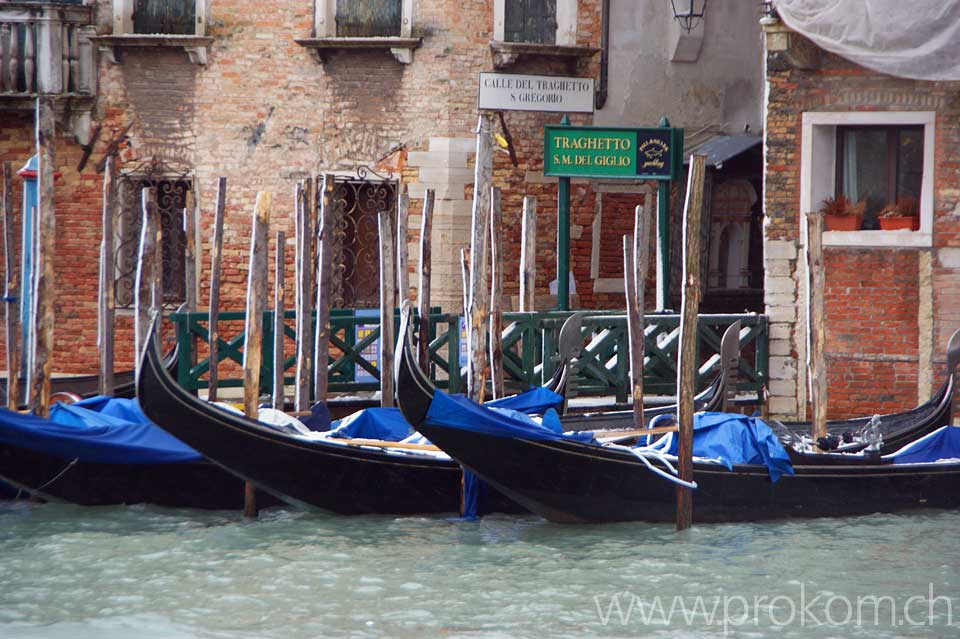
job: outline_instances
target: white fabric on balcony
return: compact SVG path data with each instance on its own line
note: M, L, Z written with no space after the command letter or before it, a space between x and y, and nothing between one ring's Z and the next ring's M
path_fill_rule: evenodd
M955 0L775 0L774 4L783 22L824 49L872 70L904 78L941 81L960 80L960 3Z

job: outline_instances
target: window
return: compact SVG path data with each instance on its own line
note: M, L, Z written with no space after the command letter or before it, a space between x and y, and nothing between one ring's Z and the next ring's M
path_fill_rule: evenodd
M874 230L874 223L860 231L826 231L823 243L828 246L901 247L928 247L932 245L935 141L934 136L936 113L931 111L853 111L849 112L806 112L802 114L800 190L800 213L818 210L823 201L839 194L873 203L873 222L880 207L899 196L917 196L919 212L919 230L914 232Z
M186 300L185 262L185 238L182 218L188 192L193 188L190 179L186 177L167 178L139 175L126 175L121 177L119 192L121 200L121 206L116 254L116 274L115 299L118 308L132 307L134 302L137 267L142 220L141 196L143 188L154 186L157 191L157 204L160 221L162 241L161 251L163 304L167 307L175 307Z
M506 3L504 9L504 42L517 42L553 44L556 38L557 23L556 10L556 0L513 0Z
M865 202L865 229L877 228L877 216L886 206L910 200L918 202L921 193L923 158L923 126L918 126L837 126L836 194L845 196L853 202Z
M401 32L401 0L337 0L336 9L336 36L341 37L380 37L399 36Z
M134 0L132 19L134 33L141 34L195 35L196 7L196 0Z
M203 36L205 32L205 0L114 0L113 35L118 36L131 34L150 35Z
M577 0L494 0L494 42L555 45L569 47L576 46L577 18Z

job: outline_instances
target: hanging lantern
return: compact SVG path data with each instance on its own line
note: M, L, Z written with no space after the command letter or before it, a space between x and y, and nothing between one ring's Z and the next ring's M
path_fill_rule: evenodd
M674 16L684 30L688 32L692 30L703 19L707 0L671 0L671 4Z

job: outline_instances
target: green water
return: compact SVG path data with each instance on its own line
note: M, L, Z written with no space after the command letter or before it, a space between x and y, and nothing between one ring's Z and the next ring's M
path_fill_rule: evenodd
M288 638L311 637L504 637L960 637L960 512L930 512L843 519L701 526L682 534L660 525L561 526L532 517L494 516L479 522L457 522L441 518L339 517L280 509L265 511L257 521L245 521L237 514L136 507L91 508L0 502L0 638L169 639L201 637ZM876 604L865 597L889 597Z

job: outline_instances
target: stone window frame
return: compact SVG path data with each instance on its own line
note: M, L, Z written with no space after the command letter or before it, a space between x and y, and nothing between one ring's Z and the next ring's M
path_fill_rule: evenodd
M576 46L578 8L577 0L556 0L556 10L557 30L553 45L560 46ZM493 6L494 10L494 34L493 41L498 42L505 42L505 9L507 0L494 0Z
M548 44L513 42L505 42L505 8L507 0L493 0L493 38L490 43L494 69L510 68L521 56L531 55L552 57L567 60L573 63L579 60L589 58L600 49L577 45L578 7L578 0L556 0L557 29L554 44Z
M401 24L400 33L394 37L346 37L336 36L336 10L337 0L314 0L314 20L312 37L295 39L296 43L308 49L312 57L319 63L325 63L329 51L363 49L387 49L402 64L411 64L413 60L413 52L421 43L421 38L413 36L413 25L414 19L413 0L401 0Z
M97 37L99 48L111 63L117 64L120 60L118 49L125 47L171 47L184 49L192 63L203 65L207 64L207 49L214 39L206 36L206 26L209 21L209 0L195 0L195 33L190 35L170 34L134 34L133 13L135 0L113 0L112 27L112 34Z
M855 111L851 112L806 112L802 113L800 192L800 210L805 217L806 212L817 210L820 202L836 193L836 131L838 126L889 125L923 125L924 144L920 202L920 227L918 231L894 231L872 230L848 231L825 231L823 241L825 246L872 247L931 247L934 211L935 141L936 111ZM805 234L801 232L801 243Z

